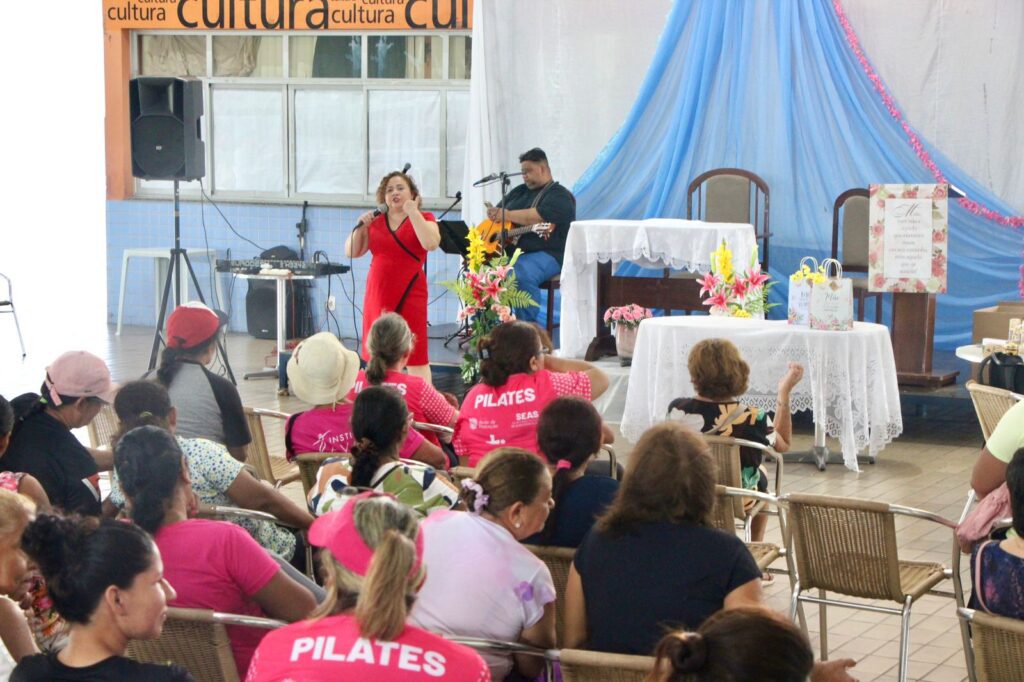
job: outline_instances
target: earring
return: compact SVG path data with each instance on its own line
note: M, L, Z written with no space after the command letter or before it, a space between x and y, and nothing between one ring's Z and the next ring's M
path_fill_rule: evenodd
M514 526L518 529L521 527L521 522L515 522Z

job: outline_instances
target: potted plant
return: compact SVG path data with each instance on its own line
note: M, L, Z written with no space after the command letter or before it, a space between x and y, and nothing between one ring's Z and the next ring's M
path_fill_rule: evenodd
M654 315L651 310L635 304L630 305L609 307L605 312L603 318L605 323L611 326L615 334L617 352L622 366L630 366L638 328L642 320L650 318Z

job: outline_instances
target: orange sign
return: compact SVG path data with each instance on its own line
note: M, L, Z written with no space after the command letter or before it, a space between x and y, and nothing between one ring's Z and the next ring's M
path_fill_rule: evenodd
M417 29L421 30L466 29L471 28L472 0L103 0L104 30L141 29L189 30L392 30Z

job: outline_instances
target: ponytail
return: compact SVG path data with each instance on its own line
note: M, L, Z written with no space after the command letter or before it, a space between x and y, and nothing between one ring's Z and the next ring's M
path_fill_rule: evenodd
M355 487L370 488L373 479L373 475L379 467L383 453L371 439L363 437L351 447L352 467L350 485Z
M389 368L399 362L405 354L411 350L415 342L415 338L404 318L396 313L388 313L378 318L372 325L367 338L367 346L370 356L365 372L366 379L372 385L380 385L384 380Z
M166 347L161 354L160 365L156 375L158 380L165 388L169 388L174 378L180 369L184 361L194 360L203 354L211 345L216 343L218 335L214 333L208 340L196 346L186 349Z
M411 586L417 584L422 569L412 576L416 560L416 549L413 541L395 529L388 529L376 548L356 603L355 614L362 636L369 639L393 640L401 633L412 605Z
M397 455L401 444L403 429L408 419L409 413L404 400L398 392L388 387L373 386L361 391L356 397L351 418L352 433L357 442L351 449L353 461L351 484L358 487L371 487L373 475L379 467L382 458Z

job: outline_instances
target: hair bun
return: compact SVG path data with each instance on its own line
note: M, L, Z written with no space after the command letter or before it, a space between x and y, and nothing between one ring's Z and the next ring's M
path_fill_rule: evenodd
M43 574L49 576L56 576L75 572L77 563L76 559L80 556L86 537L93 529L94 523L48 514L41 514L25 528L22 538L22 546L27 554L38 564Z
M698 633L681 633L674 641L674 650L670 654L673 665L677 671L685 673L695 672L703 668L707 661L707 644L705 638Z

